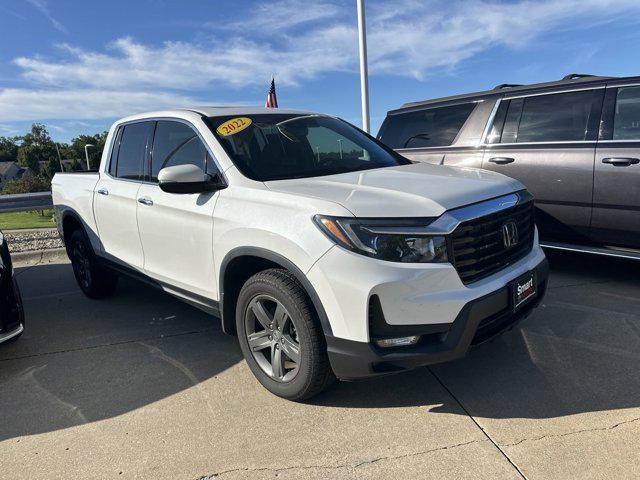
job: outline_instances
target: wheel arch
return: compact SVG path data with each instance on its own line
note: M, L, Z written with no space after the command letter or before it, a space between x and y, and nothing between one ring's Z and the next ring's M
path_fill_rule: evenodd
M272 251L258 247L239 247L227 253L220 266L219 279L219 304L222 322L222 328L225 333L235 335L235 314L237 298L241 288L249 277L258 272L270 268L282 268L291 272L304 288L312 303L325 335L332 335L332 330L325 310L315 289L302 270L286 257Z
M61 226L61 235L66 249L69 253L69 239L71 235L76 229L81 229L86 235L86 230L83 222L79 214L75 211L71 209L67 208L61 214L60 224Z

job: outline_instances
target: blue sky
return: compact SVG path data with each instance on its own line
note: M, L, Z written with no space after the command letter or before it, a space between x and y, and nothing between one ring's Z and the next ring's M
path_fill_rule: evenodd
M140 111L203 104L263 104L271 75L275 73L280 106L331 112L359 125L360 113L355 0L192 1L146 0L75 1L69 0L0 0L0 135L20 134L35 120L46 124L55 140L66 141L79 133L94 133L106 129L115 118ZM369 39L372 128L375 133L387 111L405 102L489 88L499 83L528 83L556 79L573 72L618 75L640 75L638 63L640 44L640 2L636 0L554 0L550 1L440 0L367 0L367 18Z

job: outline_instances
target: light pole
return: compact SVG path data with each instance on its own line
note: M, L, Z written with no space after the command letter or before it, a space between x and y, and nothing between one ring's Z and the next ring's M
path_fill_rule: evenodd
M368 82L367 50L366 37L365 7L364 0L357 0L358 27L359 37L359 49L361 90L362 116L362 129L369 134L370 128L369 101Z
M339 145L339 154L341 161L343 158L343 154L342 139L338 139L337 141Z
M89 157L88 152L88 148L91 147L95 147L95 145L91 144L85 144L84 148L85 152L85 156L87 165L87 170L91 170Z
M64 169L60 153L59 148L57 143L55 143L56 151L57 151L57 155L59 160L59 164L61 169L61 172L64 172Z

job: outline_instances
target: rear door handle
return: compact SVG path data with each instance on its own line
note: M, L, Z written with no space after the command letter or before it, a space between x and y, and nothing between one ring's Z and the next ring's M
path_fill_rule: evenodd
M105 195L105 196L109 194L108 190L105 188L101 188L97 190L97 192L98 194Z
M640 163L640 159L636 158L622 157L613 157L609 158L603 158L601 163L610 164L617 166L629 166L633 164L637 164Z
M147 206L151 206L153 205L153 201L148 197L139 197L137 201L142 204Z
M516 160L514 158L506 157L493 157L488 160L489 162L497 164L507 164L512 163Z

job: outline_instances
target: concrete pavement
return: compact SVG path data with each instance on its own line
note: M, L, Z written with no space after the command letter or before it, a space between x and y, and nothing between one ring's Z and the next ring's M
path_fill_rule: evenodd
M26 307L27 331L17 342L0 347L0 478L151 478L155 479L238 478L337 478L469 479L632 478L640 477L640 338L640 264L592 257L552 255L551 286L543 306L517 329L477 349L461 361L365 382L340 384L307 404L290 403L268 394L252 377L233 338L221 334L217 321L157 290L124 280L114 298L96 302L85 298L76 287L70 266L64 261L17 268Z

